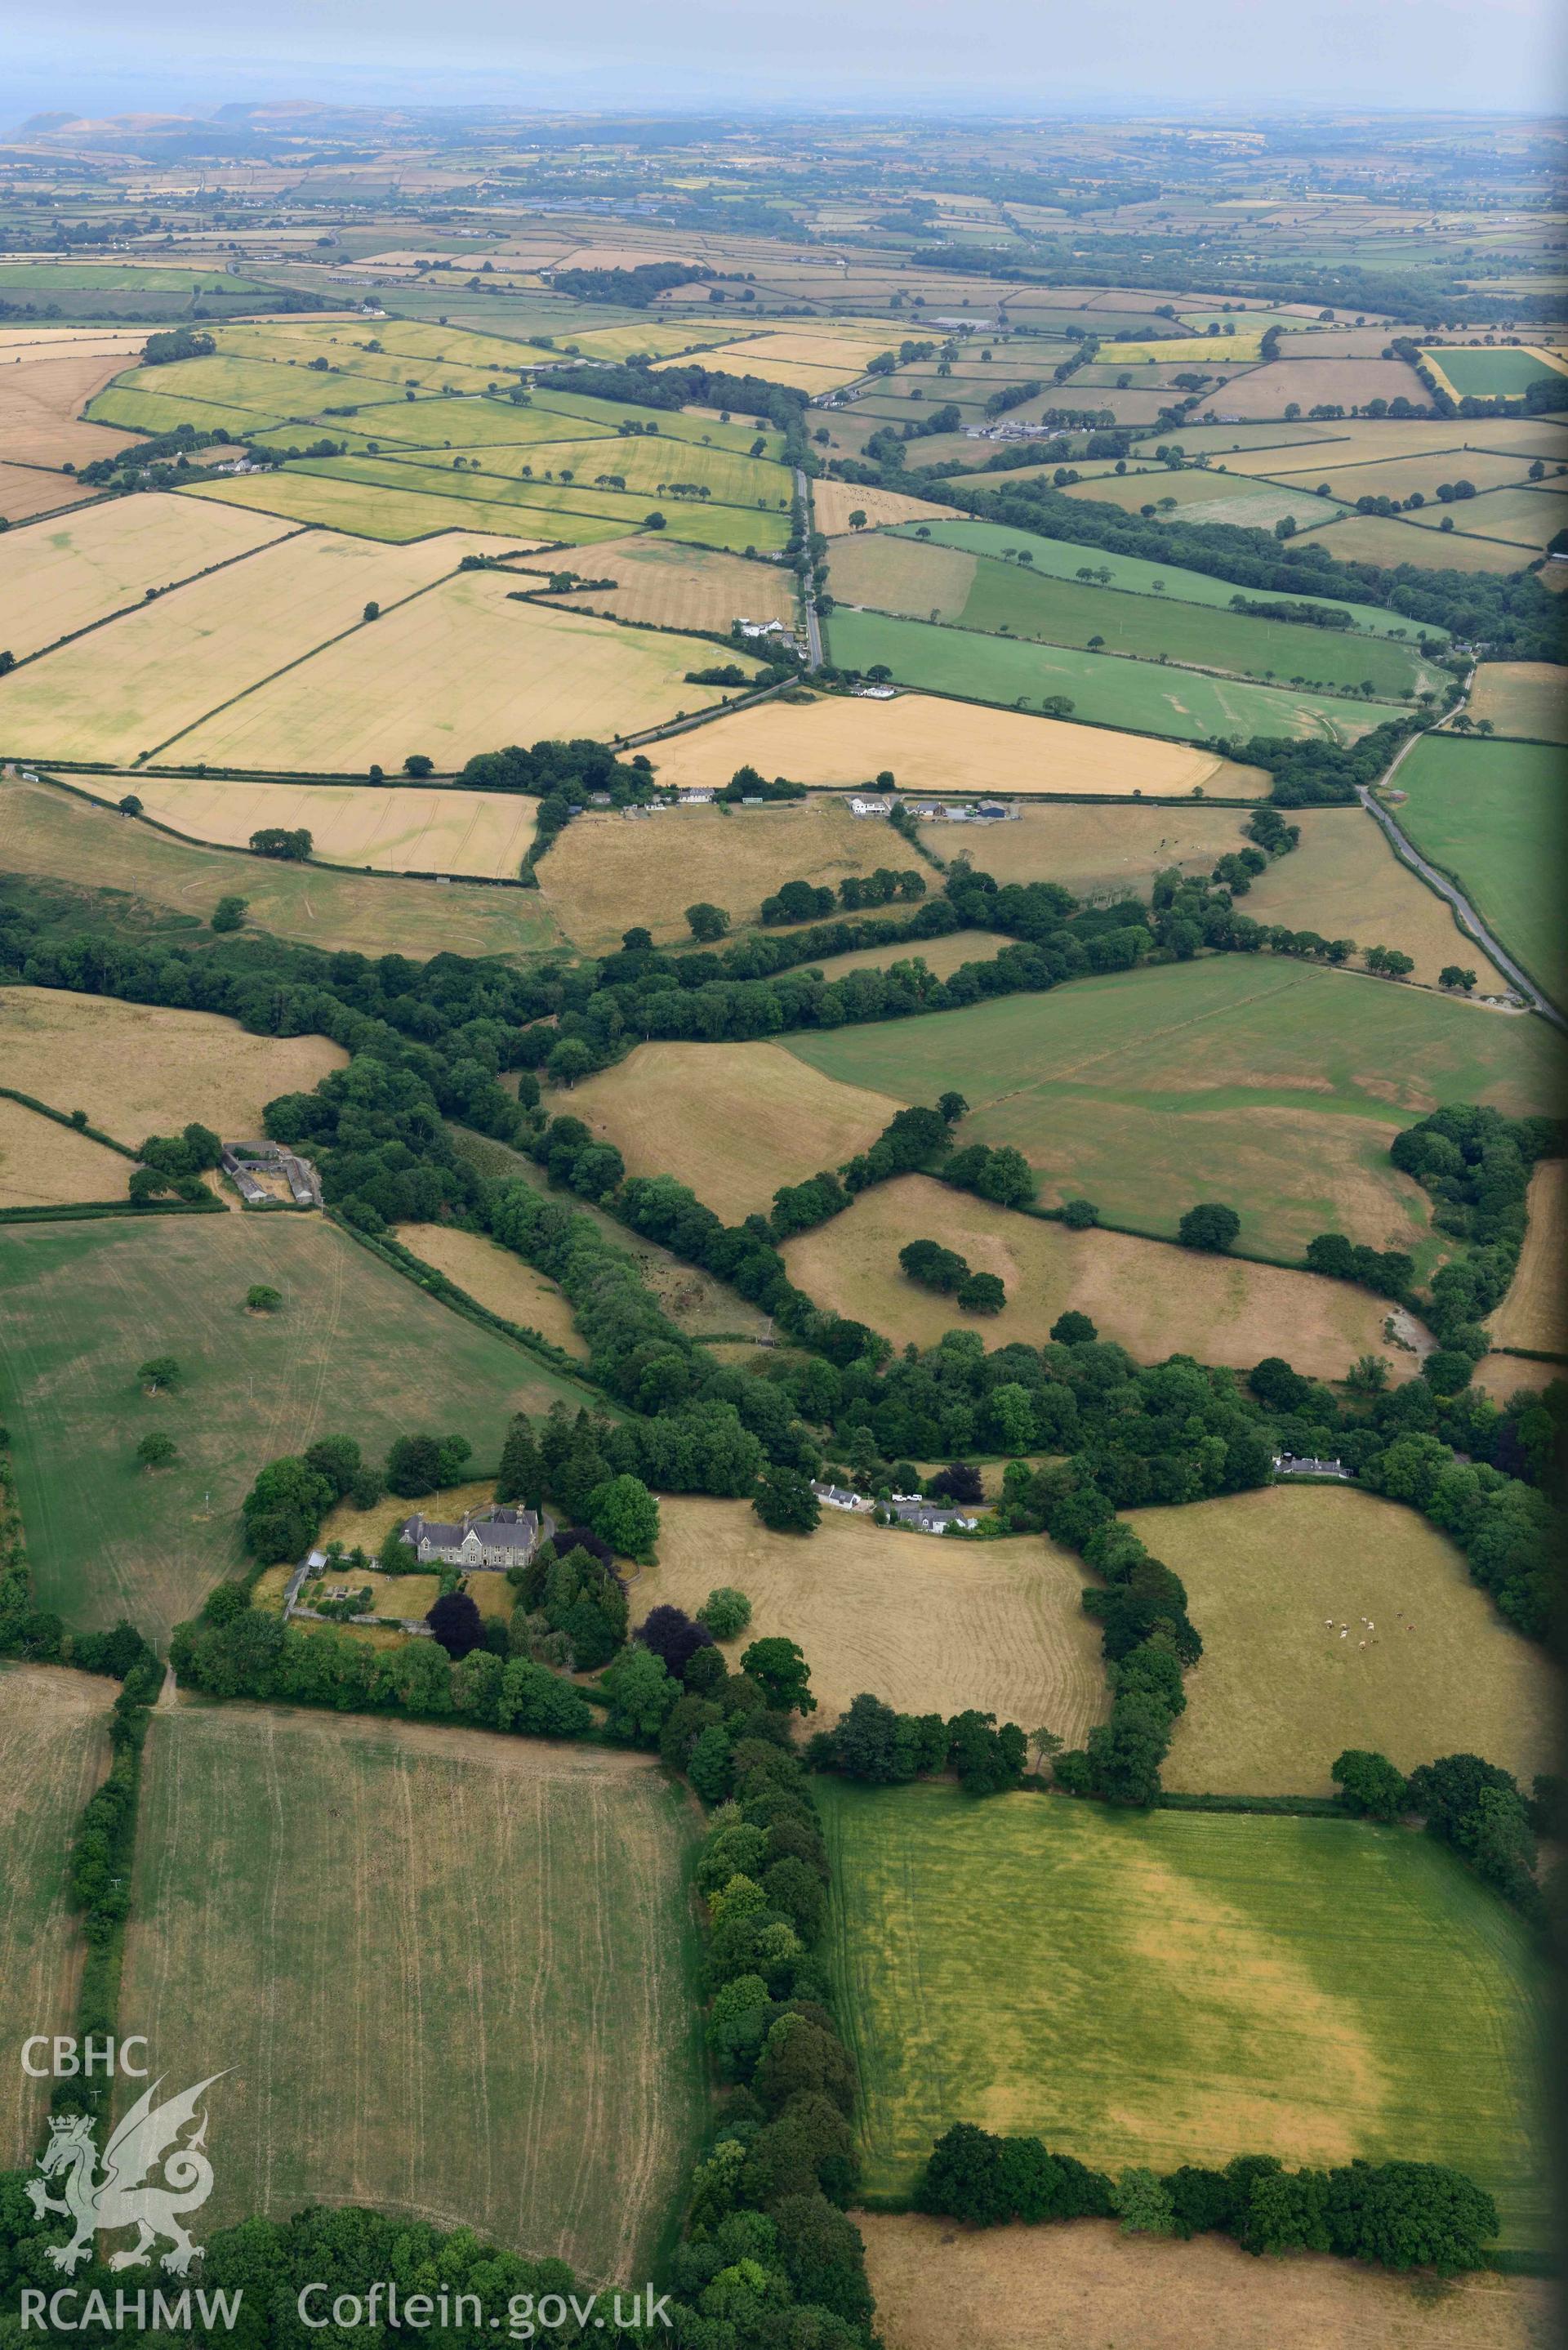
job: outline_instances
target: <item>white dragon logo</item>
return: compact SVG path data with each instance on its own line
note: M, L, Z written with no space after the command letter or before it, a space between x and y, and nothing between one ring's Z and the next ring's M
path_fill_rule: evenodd
M204 2249L192 2241L182 2220L206 2201L213 2184L213 2169L203 2150L207 2115L187 2144L178 2144L180 2133L195 2116L201 2098L222 2073L159 2105L152 2104L161 2081L154 2081L115 2127L104 2153L102 2178L94 2182L99 2162L91 2119L84 2114L49 2118L50 2139L37 2164L44 2181L64 2172L63 2197L52 2198L40 2179L26 2181L26 2190L38 2218L54 2211L74 2220L75 2233L67 2244L46 2247L47 2259L68 2274L91 2252L94 2235L136 2227L137 2241L109 2259L111 2271L148 2265L153 2245L162 2237L172 2243L160 2264L170 2274L183 2275ZM164 2184L143 2183L161 2165Z

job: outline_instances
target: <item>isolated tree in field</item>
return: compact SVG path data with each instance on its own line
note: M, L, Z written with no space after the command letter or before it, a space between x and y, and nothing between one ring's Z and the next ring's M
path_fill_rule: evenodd
M1391 1823L1407 1808L1408 1794L1407 1780L1385 1756L1370 1750L1346 1750L1337 1757L1331 1768L1331 1776L1339 1792L1339 1802L1350 1814Z
M1099 1210L1095 1203L1080 1197L1066 1201L1062 1211L1062 1222L1069 1230L1077 1231L1085 1230L1096 1226L1099 1221Z
M849 525L852 531L859 531L867 527L867 516L864 510L857 508L851 511L848 516Z
M1079 1312L1070 1309L1064 1312L1051 1326L1049 1336L1053 1342L1072 1346L1097 1340L1097 1327L1090 1317Z
M728 911L708 901L700 901L685 909L685 918L693 937L701 943L711 943L723 937L729 930L730 917Z
M363 609L363 619L367 622L375 621L380 615L379 603L373 600L366 603Z
M150 1472L171 1464L177 1457L177 1448L171 1438L161 1433L150 1433L140 1440L136 1449L136 1460Z
M649 1558L658 1535L659 1521L658 1502L643 1482L631 1474L620 1474L598 1485L589 1493L584 1513L588 1525L620 1555L639 1560Z
M248 902L247 899L238 895L227 894L220 898L211 918L211 927L214 932L222 934L238 931L242 927Z
M898 1262L906 1276L940 1294L951 1295L957 1292L971 1272L966 1259L960 1253L929 1239L918 1239L904 1245L898 1253Z
M776 1635L755 1642L743 1652L741 1662L742 1672L763 1689L771 1706L780 1711L798 1711L804 1715L816 1710L816 1700L809 1690L810 1669L801 1648L793 1641Z
M725 1641L737 1637L752 1621L753 1605L745 1594L733 1586L717 1586L697 1612L697 1620L705 1627L715 1641Z
M130 816L138 816L142 813L143 804L140 797L134 794L125 794L117 804L119 811Z
M1179 1235L1181 1244L1198 1250L1224 1253L1232 1246L1241 1231L1240 1219L1235 1211L1221 1203L1202 1203L1184 1212L1179 1225Z
M244 1303L247 1309L254 1313L271 1314L282 1305L282 1293L269 1284L257 1283L251 1285L246 1292Z
M956 1294L956 1301L961 1309L968 1312L990 1315L1000 1312L1006 1304L1005 1286L1001 1278L992 1273L971 1273L960 1282Z
M1478 975L1475 971L1450 964L1442 968L1439 976L1439 985L1446 990L1457 990L1469 993L1474 990L1478 983Z
M181 1366L173 1355L165 1354L146 1359L139 1367L137 1377L149 1392L159 1392L171 1389L180 1382L182 1376Z
M434 772L434 761L427 754L415 754L407 755L403 763L404 774L414 779L424 779Z
M424 1617L435 1639L452 1659L459 1660L483 1644L483 1621L476 1603L467 1593L455 1591L439 1596Z
M753 1511L770 1529L808 1534L815 1531L820 1520L820 1503L807 1476L802 1471L776 1463L761 1473L753 1501Z
M307 861L312 854L313 836L307 828L266 827L259 828L250 836L249 844L253 853L282 861Z
M651 951L653 944L652 933L646 927L635 926L622 933L622 951L628 952Z

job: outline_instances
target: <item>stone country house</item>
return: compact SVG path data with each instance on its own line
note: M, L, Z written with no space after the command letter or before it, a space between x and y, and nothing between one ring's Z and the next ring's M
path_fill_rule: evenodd
M416 1512L400 1527L400 1538L413 1547L421 1565L452 1566L467 1570L484 1569L503 1571L527 1564L538 1542L538 1518L532 1510L494 1504L465 1513L461 1523L431 1521Z

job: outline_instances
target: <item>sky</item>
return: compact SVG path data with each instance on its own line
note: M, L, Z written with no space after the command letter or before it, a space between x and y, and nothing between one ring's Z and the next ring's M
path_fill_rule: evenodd
M379 103L480 102L553 106L1034 112L1282 109L1347 103L1382 109L1556 111L1564 98L1563 42L1556 0L815 0L774 8L742 0L602 0L578 10L515 0L269 0L265 7L199 0L6 0L0 40L0 121L12 126L34 110L206 109L227 99L313 98Z

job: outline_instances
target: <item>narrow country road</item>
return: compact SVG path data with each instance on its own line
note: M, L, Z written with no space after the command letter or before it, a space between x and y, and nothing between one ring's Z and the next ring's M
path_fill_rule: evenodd
M815 608L816 580L815 565L807 544L806 567L803 581L803 595L808 646L807 670L815 671L823 665L823 650L819 619ZM803 469L796 468L794 474L796 494L805 507L808 532L812 526L812 507L808 480Z
M1568 1033L1568 1021L1500 944L1459 888L1420 855L1399 826L1393 812L1374 798L1372 786L1357 785L1357 795L1365 809L1384 830L1397 854L1455 910L1461 928L1479 944L1532 1007L1564 1033ZM1407 754L1425 735L1409 736L1378 782L1378 789L1390 785Z

